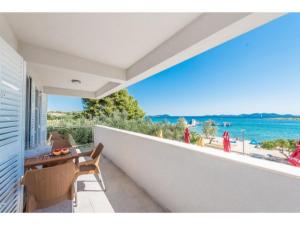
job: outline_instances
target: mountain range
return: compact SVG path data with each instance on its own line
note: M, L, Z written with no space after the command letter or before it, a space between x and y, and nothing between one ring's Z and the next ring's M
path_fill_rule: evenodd
M156 115L148 116L153 118L162 117L164 118L169 117L210 117L235 118L299 118L300 116L300 115L286 114L268 113L253 113L251 114L244 114L234 115L229 114L225 115L225 114L214 115L196 116L174 116L166 114L160 115Z

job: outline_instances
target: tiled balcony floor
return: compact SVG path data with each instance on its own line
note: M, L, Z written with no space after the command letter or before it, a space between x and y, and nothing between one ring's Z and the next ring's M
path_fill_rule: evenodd
M102 157L100 165L104 182L107 190L104 192L98 176L92 175L84 175L79 177L77 182L78 192L77 194L78 198L78 203L76 207L72 207L72 201L66 201L46 209L40 210L40 212L79 212L165 212L157 203L152 200L150 196L134 183L124 172L114 165L111 161L106 158Z

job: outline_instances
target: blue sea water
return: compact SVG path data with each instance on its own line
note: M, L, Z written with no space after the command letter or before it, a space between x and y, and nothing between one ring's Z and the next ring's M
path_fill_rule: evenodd
M267 140L272 140L281 138L286 139L300 139L300 120L287 120L289 119L278 120L270 118L247 118L231 117L211 116L197 117L187 116L189 117L184 117L188 123L193 119L202 122L209 120L214 120L217 124L221 124L224 122L228 122L232 125L228 127L218 126L218 132L217 136L222 136L224 131L229 131L231 138L237 138L242 139L242 130L245 129L245 140L255 140L259 142ZM158 122L165 121L173 124L177 122L180 117L174 116L162 116L160 117L150 117L153 122ZM190 129L200 133L202 133L202 124L197 126Z

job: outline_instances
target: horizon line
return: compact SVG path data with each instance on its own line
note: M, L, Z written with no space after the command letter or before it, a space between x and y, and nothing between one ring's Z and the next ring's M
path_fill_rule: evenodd
M197 117L197 116L201 117L216 116L237 116L246 115L263 114L274 114L282 116L289 116L300 117L300 114L284 113L266 112L256 112L252 113L248 113L230 114L214 114L196 115L179 115L165 114L149 115L145 115L148 116L153 117L158 116L162 116L179 117Z
M146 116L154 117L157 116L162 116L179 117L195 117L199 116L203 117L214 116L237 116L246 115L263 114L274 114L284 116L289 116L300 117L300 114L284 113L266 112L254 112L252 113L248 113L230 114L214 114L196 115L176 115L165 113L161 114L151 115L146 114ZM70 113L83 112L83 110L79 111L65 111L49 110L51 111L47 111L47 113L55 112L58 113Z

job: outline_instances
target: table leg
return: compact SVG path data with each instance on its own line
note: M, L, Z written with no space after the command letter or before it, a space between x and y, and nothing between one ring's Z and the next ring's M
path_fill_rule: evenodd
M79 158L75 158L75 165L78 166L79 166Z
M77 191L77 178L74 184L75 197L74 206L77 207L78 202Z

